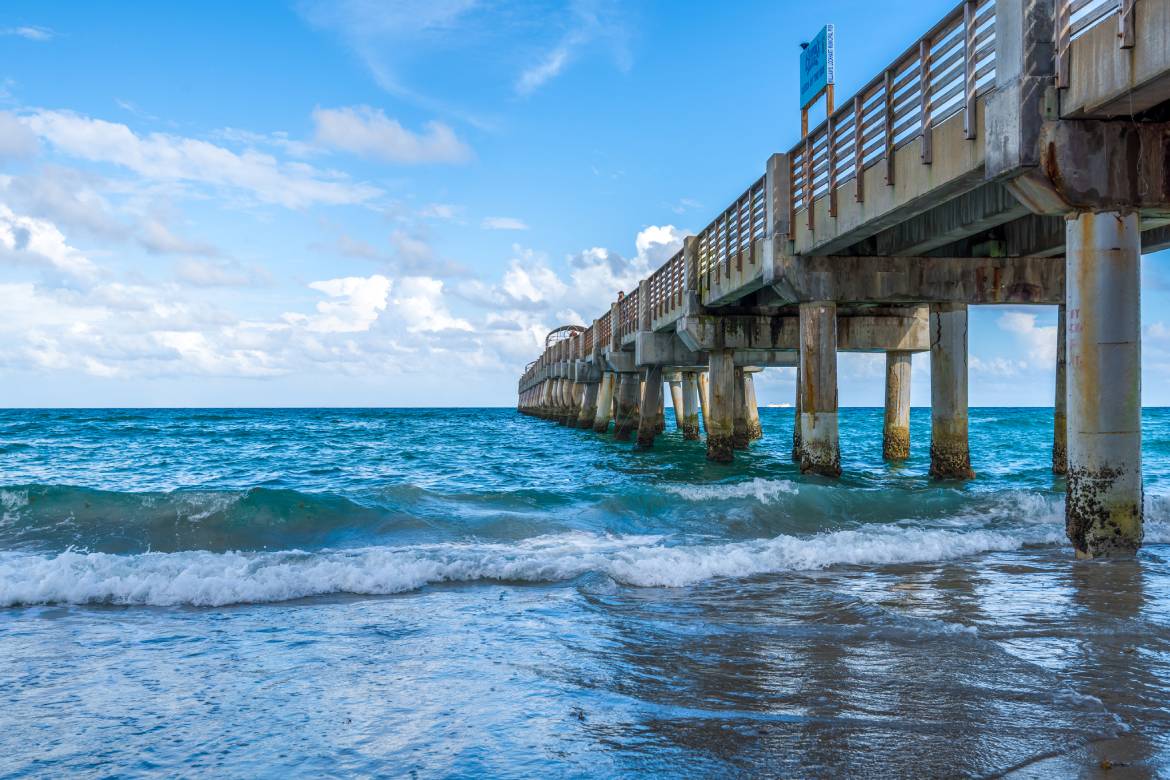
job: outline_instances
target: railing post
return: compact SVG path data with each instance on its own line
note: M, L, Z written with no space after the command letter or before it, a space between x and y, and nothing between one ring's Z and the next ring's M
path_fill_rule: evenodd
M638 308L636 314L636 319L634 331L651 331L652 313L650 298L650 291L651 285L648 279L639 282L638 297Z
M619 300L611 304L610 321L610 350L615 352L620 350L621 344L621 339L620 330L621 326L620 315L620 297Z
M1069 87L1070 73L1070 65L1069 50L1071 42L1071 0L1056 0L1056 89L1063 89ZM997 46L999 37L997 33Z
M1135 12L1136 0L1121 0L1121 4L1119 16L1119 44L1121 49L1130 49L1134 48L1136 35L1134 14Z
M811 141L811 136L806 135L803 159L803 163L805 171L803 176L804 194L804 203L806 210L808 232L813 232L815 225L813 202L813 188L812 179L814 170L812 156L813 145Z
M837 141L836 137L837 127L835 116L829 115L826 121L827 154L828 166L827 180L828 184L828 205L829 217L837 218L836 178L837 156L836 151Z
M894 157L894 102L893 89L894 83L893 72L887 68L884 74L884 98L885 102L884 111L884 158L886 170L885 181L888 186L893 186L895 182Z
M921 128L921 154L922 162L928 165L932 163L932 143L930 83L930 44L925 38L919 41L919 77Z
M976 45L976 26L977 4L976 0L966 0L964 7L964 82L965 96L964 119L964 134L966 139L976 139L976 63L975 59Z
M854 141L853 154L855 174L855 201L861 204L864 200L864 188L863 137L864 125L862 119L863 102L862 96L859 92L853 99L854 129Z

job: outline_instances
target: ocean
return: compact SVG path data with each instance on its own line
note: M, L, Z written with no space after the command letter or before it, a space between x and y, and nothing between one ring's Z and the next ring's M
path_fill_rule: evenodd
M0 777L610 777L947 777L1156 776L1170 769L1170 412L1145 409L1146 543L1136 561L1076 562L1063 533L1063 480L1050 473L1051 409L973 408L970 420L974 481L938 484L928 477L929 409L913 409L911 460L897 466L881 462L881 409L841 410L842 479L803 477L791 462L792 410L761 409L765 436L729 466L706 463L703 442L683 442L668 412L667 429L650 452L503 409L2 410L0 423Z

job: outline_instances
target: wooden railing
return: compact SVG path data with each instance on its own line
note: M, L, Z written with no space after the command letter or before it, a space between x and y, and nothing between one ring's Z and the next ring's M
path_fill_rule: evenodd
M1121 48L1133 48L1135 35L1134 24L1134 9L1136 0L1056 0L1055 28L1057 53L1056 64L1056 86L1060 89L1069 87L1070 65L1069 50L1072 42L1093 27L1105 21L1115 14L1119 14L1119 44Z
M901 146L917 138L922 138L922 162L931 163L931 129L960 111L965 111L965 132L967 139L976 137L975 104L978 96L995 86L995 0L969 0L961 4L886 69L826 119L790 151L792 186L792 214L805 208L821 197L829 196L829 216L837 215L837 187L855 179L854 198L860 202L865 199L863 173L867 168L884 160L886 164L885 183L894 184L893 153ZM809 208L809 227L813 226L812 212Z
M720 215L698 234L696 244L699 284L705 289L710 289L712 282L717 280L721 270L724 276L730 276L733 260L737 265L737 269L743 271L744 253L748 255L749 264L754 261L749 251L756 238L763 238L767 232L766 176L758 179Z
M597 321L598 333L597 342L603 350L608 349L612 339L611 318L611 312L607 310Z
M657 319L681 307L686 289L685 252L681 249L649 277L649 284L651 317Z
M632 292L627 295L620 301L618 309L619 318L618 329L619 341L639 331L638 312L639 291L636 287Z

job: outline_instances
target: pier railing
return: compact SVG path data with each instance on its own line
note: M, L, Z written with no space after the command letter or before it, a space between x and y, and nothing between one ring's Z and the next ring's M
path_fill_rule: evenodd
M792 216L822 197L829 197L829 216L837 216L837 187L854 179L854 197L859 203L865 199L863 171L885 161L885 184L894 184L894 151L915 139L922 138L922 162L931 164L931 129L960 111L965 112L965 137L976 137L975 108L978 97L995 86L995 0L968 0L955 8L943 19L790 150L792 186ZM807 211L810 228L814 212L810 207Z
M1069 87L1070 67L1070 52L1071 42L1091 29L1117 15L1120 48L1132 48L1135 40L1134 15L1136 0L1056 0L1055 18L1056 54L1056 87L1060 89Z
M837 199L842 186L853 181L852 196L858 202L865 202L866 171L876 165L884 165L883 184L895 185L894 155L898 149L920 138L922 164L932 164L932 129L962 111L965 137L973 140L977 135L976 109L978 98L996 87L996 0L964 0L858 91L782 156L786 182L768 166L768 173L757 179L693 238L693 253L681 249L650 275L648 282L649 311L654 327L667 327L680 314L688 293L704 293L736 274L757 273L761 257L754 248L761 239L772 240L793 228L798 211L805 210L809 229L813 228L816 201L828 197L828 216L837 216ZM1133 46L1135 0L1055 0L1057 87L1068 87L1070 42L1095 26L1117 17L1121 47ZM630 343L641 326L637 286L605 312L581 336L582 356ZM526 370L520 387L531 387L543 377L553 356L549 346L540 360Z

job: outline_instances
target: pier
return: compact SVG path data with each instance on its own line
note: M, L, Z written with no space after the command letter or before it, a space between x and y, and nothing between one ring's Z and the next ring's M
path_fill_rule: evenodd
M663 407L668 396L684 439L699 439L701 421L709 460L727 462L761 435L753 374L770 366L797 368L793 457L803 472L839 476L837 352L886 354L884 458L902 460L909 454L910 355L929 352L931 364L931 475L940 479L974 479L968 440L968 306L991 304L1059 306L1052 470L1067 474L1066 528L1078 557L1133 555L1142 541L1140 256L1170 245L1170 0L968 0L957 7L786 152L772 154L741 195L634 290L616 292L611 308L586 325L557 328L519 380L519 411L650 447L663 428Z

